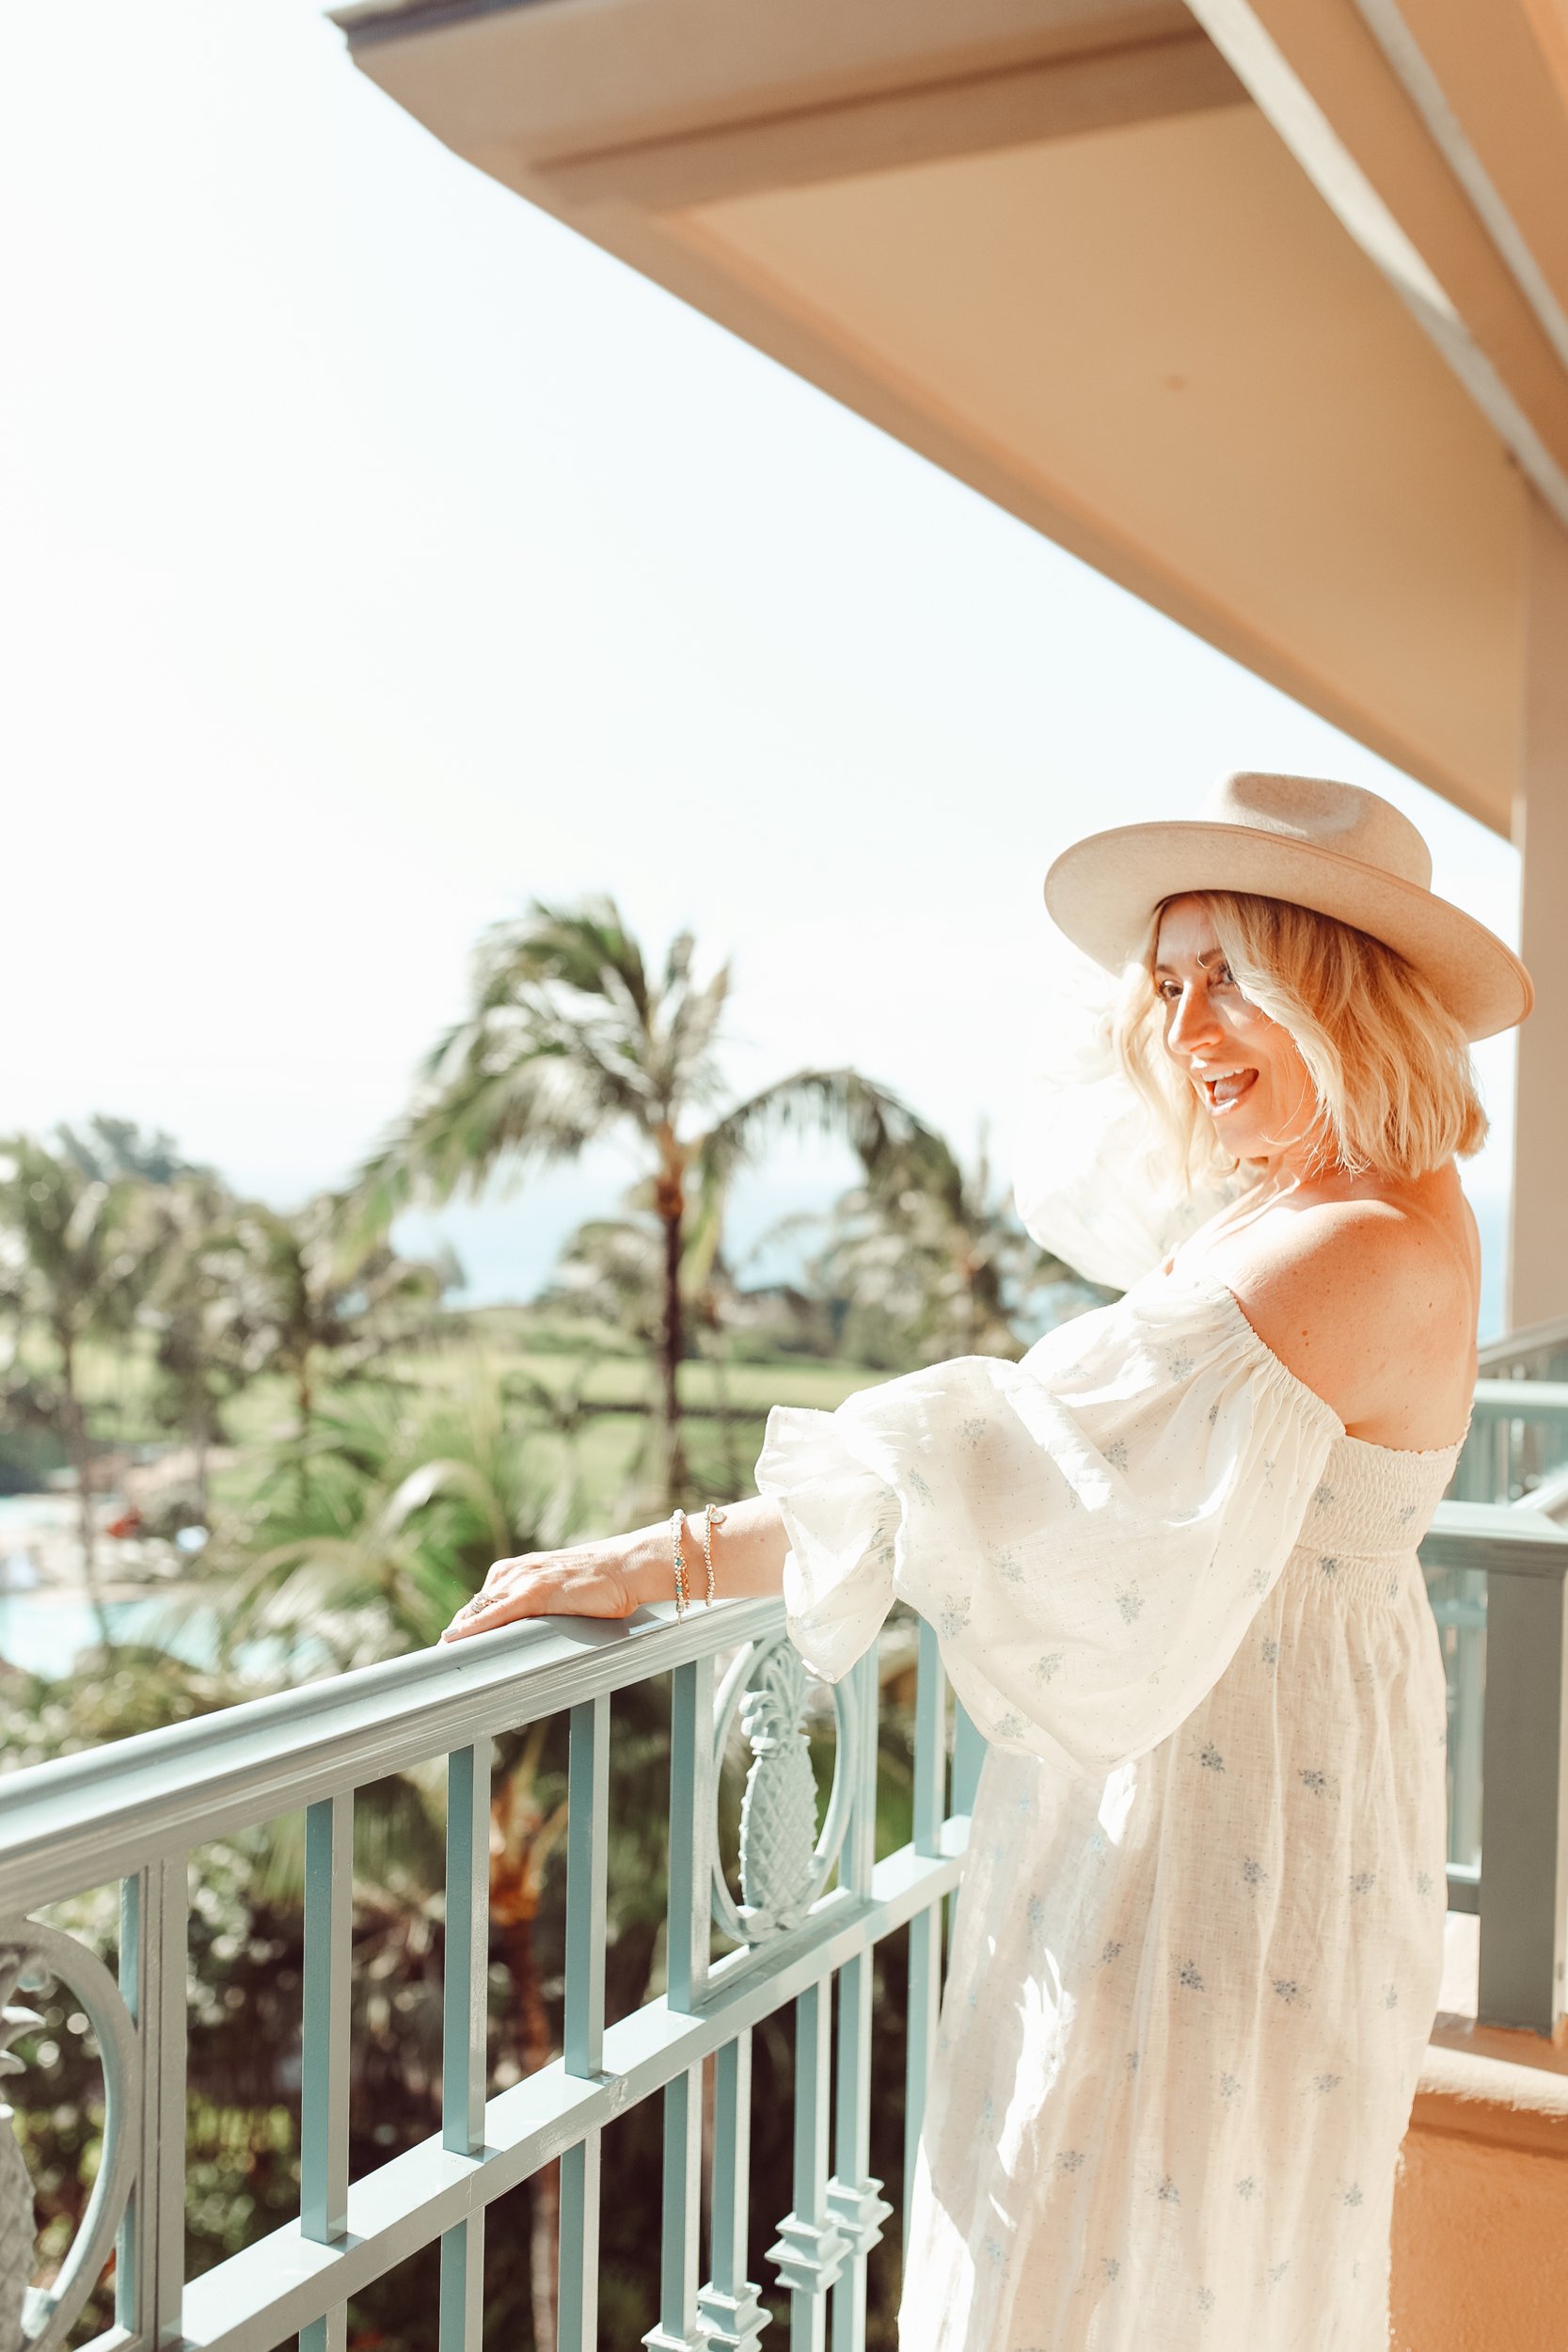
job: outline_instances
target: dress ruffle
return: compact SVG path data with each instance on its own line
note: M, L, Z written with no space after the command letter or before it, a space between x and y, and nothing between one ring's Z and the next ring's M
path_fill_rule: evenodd
M870 1645L896 1597L934 1625L954 1687L990 1742L1101 1774L1152 1748L1184 1720L1219 1677L1285 1563L1341 1423L1267 1348L1222 1284L1158 1274L1113 1305L1058 1327L1021 1362L961 1358L856 1394L833 1414L775 1407L757 1470L758 1489L778 1501L790 1543L784 1589L791 1638L817 1673L837 1680Z

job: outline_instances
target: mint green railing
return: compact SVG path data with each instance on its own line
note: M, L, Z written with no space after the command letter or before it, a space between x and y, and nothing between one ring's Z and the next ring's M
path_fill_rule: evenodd
M342 2352L348 2300L420 2248L438 2239L440 2352L480 2352L483 2233L492 2202L560 2158L560 2352L596 2344L601 2132L631 2105L657 2097L663 2107L663 2222L659 2306L642 2341L655 2352L753 2352L768 2318L752 2264L759 2244L788 2305L793 2352L862 2352L868 2259L891 2210L868 2169L873 1950L895 1929L910 1929L904 2210L936 2044L944 1906L958 1888L983 1743L949 1701L934 1635L919 1629L912 1838L877 1861L878 1658L869 1655L831 1696L836 1732L832 1786L820 1806L802 1730L812 1692L773 1600L616 1624L545 1620L358 1672L22 1772L0 1783L0 2047L28 2026L19 1990L40 1974L70 1985L103 2052L106 2120L103 2162L77 2243L48 2294L25 2292L32 2232L19 2154L0 2109L0 2345L56 2352L118 2244L116 2323L95 2352L262 2352L294 2335L308 2352ZM185 1985L190 1857L206 1844L304 1807L307 1820L299 2217L193 2280L184 2276ZM1449 1900L1480 1913L1482 2018L1550 2032L1561 2015L1568 1881L1562 1769L1568 1533L1527 1509L1446 1502L1422 1551L1429 1576L1481 1580L1493 1697L1481 1727L1480 1868L1450 1870ZM356 1789L436 1756L447 1759L447 1882L441 2130L356 2181L348 2180L352 1836ZM487 2099L484 2046L491 1742L499 1734L563 1711L569 1719L564 2031L561 2058ZM673 1694L667 1992L607 2025L604 1960L610 1694L665 1674ZM792 2203L784 2217L755 2213L749 2176L752 2033L792 2005L796 2027ZM113 1881L122 1889L119 1980L85 1947L30 1915ZM718 1765L737 1720L749 1750L737 1901L717 1851ZM702 2074L714 2065L711 2145L704 2151Z
M875 1855L879 1692L875 1653L832 1692L837 1737L832 1789L820 1809L803 1729L811 1686L774 1601L747 1600L688 1614L648 1611L626 1626L545 1620L379 1666L19 1773L0 1784L0 1996L40 1970L73 1987L105 2053L108 2116L100 2189L71 2258L50 2295L22 2296L31 2235L21 2187L0 2160L0 2342L53 2352L72 2328L118 2235L118 2323L98 2352L259 2352L296 2334L305 2352L341 2352L350 2296L438 2237L440 2352L479 2352L484 2219L494 2200L560 2157L560 2352L596 2344L600 2133L634 2102L663 2101L664 2213L659 2307L643 2342L657 2352L752 2352L768 2317L751 2270L754 2223L748 2177L752 2032L762 2019L793 2004L796 2048L793 2209L773 2221L767 2258L789 2300L791 2345L853 2352L865 2342L866 2260L891 2211L868 2168L873 1947L895 1929L911 1928L907 2110L912 2149L935 2050L943 1907L960 1874L979 1742L960 1737L950 1801L946 1679L929 1629L918 1637L913 1839L879 1863ZM191 2281L184 2279L184 2002L188 1857L206 1843L303 1806L307 1810L299 2218ZM383 1775L444 1755L449 1795L441 2131L353 2184L347 2178L354 1790ZM497 1734L564 1710L570 1716L563 2052L554 2063L486 2100L484 2046L491 1742ZM610 1693L668 1673L673 1695L667 1993L607 2026L604 1972ZM28 1918L42 1905L119 1880L123 1932L119 1985L89 1951ZM716 1851L719 1761L737 1718L749 1747L737 1902ZM709 2245L702 2261L703 2071L716 2061ZM9 2007L0 2043L27 2026L24 2010Z
M1483 1352L1483 1375L1477 1384L1470 1430L1449 1493L1454 1502L1534 1508L1542 1502L1555 1516L1568 1464L1568 1381L1544 1376L1568 1358L1568 1329L1547 1326L1495 1343ZM1440 1630L1449 1685L1449 1854L1455 1901L1463 1904L1481 1860L1486 1676L1487 1576L1480 1566L1428 1565L1428 1592Z

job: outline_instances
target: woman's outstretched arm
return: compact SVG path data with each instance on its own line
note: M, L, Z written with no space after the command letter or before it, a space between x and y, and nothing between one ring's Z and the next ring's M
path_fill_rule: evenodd
M667 1519L623 1535L557 1550L499 1561L489 1569L481 1594L459 1613L441 1638L450 1642L520 1619L553 1614L623 1618L648 1603L675 1597L671 1527ZM716 1512L712 1544L717 1597L762 1596L780 1593L788 1544L777 1504L768 1498L752 1498ZM688 1592L695 1601L705 1596L706 1581L700 1533L701 1513L686 1517L683 1547Z

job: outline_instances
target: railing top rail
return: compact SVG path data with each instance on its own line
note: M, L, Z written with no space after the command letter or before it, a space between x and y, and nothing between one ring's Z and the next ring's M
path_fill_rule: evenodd
M1568 1531L1538 1512L1518 1504L1445 1502L1439 1505L1433 1525L1420 1546L1420 1559L1427 1567L1481 1569L1490 1573L1568 1578Z
M763 1597L722 1601L676 1620L669 1604L622 1622L558 1617L533 1620L352 1672L0 1777L0 1915L40 1905L126 1875L144 1865L494 1734L778 1630L783 1603Z
M1483 1373L1519 1358L1544 1349L1561 1347L1568 1348L1568 1318L1558 1318L1511 1332L1485 1343L1480 1350L1480 1364Z
M687 1662L777 1631L784 1613L776 1597L726 1601L677 1620L667 1606L622 1623L563 1618L540 1619L271 1695L0 1778L0 1916L87 1889L168 1855ZM1527 1507L1444 1502L1420 1549L1426 1565L1538 1576L1568 1577L1568 1531Z
M1568 1420L1568 1382L1484 1378L1477 1381L1474 1395L1476 1409L1523 1420Z

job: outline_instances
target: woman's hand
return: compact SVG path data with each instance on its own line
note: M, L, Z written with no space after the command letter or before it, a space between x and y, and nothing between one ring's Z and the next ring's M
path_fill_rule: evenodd
M675 1598L670 1523L663 1521L632 1533L575 1547L499 1561L491 1565L481 1592L458 1613L440 1639L451 1642L524 1618L559 1614L624 1619L647 1603ZM714 1557L716 1595L725 1598L779 1593L787 1544L777 1504L769 1499L752 1498L715 1514ZM705 1592L705 1577L699 1529L700 1513L686 1518L684 1551L689 1591L694 1602Z
M624 1619L650 1599L673 1597L668 1531L643 1529L633 1534L552 1551L532 1553L494 1563L480 1593L458 1613L440 1639L453 1641L525 1618L559 1614ZM657 1574L658 1548L664 1553L662 1580Z

